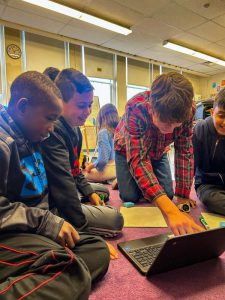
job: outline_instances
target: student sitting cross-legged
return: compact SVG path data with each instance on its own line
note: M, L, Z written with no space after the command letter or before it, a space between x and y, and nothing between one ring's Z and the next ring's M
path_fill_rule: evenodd
M109 103L104 105L99 111L97 118L98 142L97 148L98 150L98 156L97 160L93 163L86 163L86 167L84 173L88 181L97 182L102 182L112 180L116 178L115 156L114 147L114 133L119 121L119 116L116 107L112 104Z
M100 279L107 271L109 263L109 252L105 243L101 238L86 234L79 234L72 225L49 210L48 195L48 185L41 152L39 146L39 142L47 137L49 133L53 128L53 123L62 111L62 101L60 92L51 80L41 73L30 71L18 76L12 84L10 102L7 110L0 104L0 159L1 163L0 172L0 253L1 274L0 279L0 298L6 300L27 298L40 300L45 299L84 299L88 299L92 281Z
M205 205L209 211L224 215L225 215L225 142L225 89L222 89L217 95L215 99L213 108L211 111L211 116L198 122L194 128L193 143L194 147L195 169L195 187L198 197Z
M87 77L80 72L72 68L62 70L56 78L55 83L61 92L63 99L63 114L55 123L54 129L49 138L42 143L44 156L49 184L49 188L51 199L59 214L71 223L74 227L84 231L90 231L103 236L113 236L121 232L123 225L123 217L115 208L108 206L99 206L101 200L85 177L82 173L79 166L79 157L82 141L79 126L83 125L90 113L93 100L93 88ZM85 205L81 204L78 192L89 198L90 202L94 205Z

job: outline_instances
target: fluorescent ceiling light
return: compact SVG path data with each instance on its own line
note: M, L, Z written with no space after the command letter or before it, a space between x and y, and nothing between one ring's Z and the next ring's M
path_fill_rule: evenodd
M86 22L90 23L96 26L125 35L129 34L133 31L127 28L104 20L82 12L68 7L64 5L48 0L21 0L23 1L40 7L45 8L64 15Z
M225 66L225 61L223 60L221 60L212 56L207 55L203 53L199 52L189 48L184 47L168 41L164 41L163 46L169 49L170 49L186 54L202 59L208 61L224 66Z

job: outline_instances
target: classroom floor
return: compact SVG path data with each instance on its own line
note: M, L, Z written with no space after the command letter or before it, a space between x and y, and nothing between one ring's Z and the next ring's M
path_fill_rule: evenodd
M119 252L119 259L111 261L108 272L103 280L95 285L91 294L89 300L98 300L102 299L107 300L138 300L161 299L165 300L170 299L195 299L208 300L225 299L225 253L218 259L208 261L154 276L149 279L139 273L127 259ZM122 234L110 241L116 248L117 242L154 235L168 232L169 228L124 228ZM192 210L191 214L196 221L200 224L198 221L201 211L204 211L204 208L197 198L193 188L192 190L191 197L197 200L198 205L196 209ZM111 197L109 204L119 208L122 204L118 191L114 191L110 189ZM139 206L146 206L146 203L140 203Z

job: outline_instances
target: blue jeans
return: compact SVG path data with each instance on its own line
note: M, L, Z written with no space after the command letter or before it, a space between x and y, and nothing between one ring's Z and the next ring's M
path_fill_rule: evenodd
M132 176L129 170L127 162L125 156L116 152L115 156L116 168L116 172L119 190L121 199L125 202L138 202L140 198L143 198L143 195L136 182ZM169 198L172 199L174 195L172 177L168 159L166 152L161 159L157 160L152 160L151 162L155 176L157 177L159 183L162 187Z

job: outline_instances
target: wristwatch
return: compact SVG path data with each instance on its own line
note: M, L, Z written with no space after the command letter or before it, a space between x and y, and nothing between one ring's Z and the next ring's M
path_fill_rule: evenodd
M185 212L190 212L191 209L189 204L187 203L181 203L183 204L178 204L177 207L178 207L180 211Z

